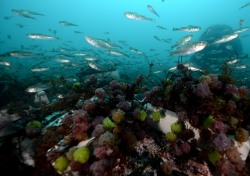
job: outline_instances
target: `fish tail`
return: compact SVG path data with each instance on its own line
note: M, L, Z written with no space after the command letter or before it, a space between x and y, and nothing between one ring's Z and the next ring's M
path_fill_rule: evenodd
M151 19L150 17L150 21L155 22L156 20L155 19Z

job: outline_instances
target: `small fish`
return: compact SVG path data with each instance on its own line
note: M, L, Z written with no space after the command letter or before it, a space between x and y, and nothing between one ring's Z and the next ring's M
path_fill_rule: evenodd
M50 69L47 67L42 67L38 68L32 68L31 71L34 72L39 72L48 71Z
M159 17L159 15L154 9L151 5L147 5L148 10L152 13Z
M168 39L162 39L162 41L167 43L171 43L172 39L170 38L166 38Z
M8 62L6 61L0 61L0 65L8 66L12 65Z
M233 34L229 34L225 35L221 38L213 42L213 44L218 44L227 42L232 40L238 37L238 33L231 33Z
M28 10L20 10L18 11L24 14L31 15L44 16L46 15L40 13Z
M57 40L58 38L52 36L40 34L30 33L32 34L27 34L28 37L32 39L47 40Z
M158 36L154 36L154 40L155 39L161 42L161 38L160 40Z
M45 84L39 83L35 85L33 85L31 86L26 89L25 91L29 93L34 93L46 90L52 87L52 85L50 84Z
M8 52L2 55L3 56L9 56L21 58L26 57L32 57L39 56L42 54L37 54L29 52L17 51L10 51L12 52Z
M99 59L95 57L85 57L84 59L87 61L98 61Z
M243 69L247 68L247 65L240 65L235 67L237 69Z
M208 42L202 41L197 41L199 42L194 42L188 43L179 48L174 51L171 52L170 55L178 54L179 55L187 55L195 53L202 50L206 47L207 43Z
M173 31L179 31L192 32L196 32L200 30L202 28L198 26L193 26L189 25L188 27L174 28L173 27Z
M129 48L130 50L131 51L138 54L143 54L143 52L137 49L131 47Z
M231 65L236 63L240 60L238 59L234 59L225 63L227 63L227 64Z
M21 24L17 24L15 25L21 28L22 28L26 25Z
M134 20L142 20L155 21L153 19L149 18L134 12L125 12L124 15L128 18Z
M59 24L63 26L79 26L77 25L67 21L59 21Z
M44 15L39 13L26 10L17 10L13 9L11 10L12 12L13 13L19 16L32 19L37 19L31 15L37 15L44 16Z
M93 69L96 70L102 70L98 65L92 62L88 62L88 66Z
M74 56L78 56L78 57L87 55L84 53L75 53Z
M192 35L188 35L184 37L177 42L176 43L175 45L171 46L171 48L178 47L176 46L181 46L189 42L189 40L190 42L193 36Z
M116 56L121 56L126 57L127 55L119 51L111 50L109 50L108 53Z
M10 20L13 16L5 16L4 19L6 20Z
M156 72L152 72L155 74L161 73L163 71L154 71Z
M105 41L106 40L98 39L93 37L87 36L85 36L85 40L91 45L95 47L100 48L111 49L112 47L109 42Z
M250 6L250 2L247 3L239 8L240 9Z
M62 63L69 63L71 61L67 59L61 59L59 58L54 60L57 62Z
M241 28L235 31L236 32L233 32L238 34L246 31L250 29L250 27L243 27L245 28Z
M83 32L80 31L74 31L74 33L79 34Z
M167 30L167 28L160 26L155 26L158 28L163 30Z

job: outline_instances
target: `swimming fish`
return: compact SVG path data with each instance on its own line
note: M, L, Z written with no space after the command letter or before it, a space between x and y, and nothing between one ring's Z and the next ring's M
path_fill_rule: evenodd
M27 34L28 37L32 39L47 40L55 40L59 38L57 38L52 36L46 35L35 33L30 33L32 34Z
M161 40L158 36L154 36L154 40L155 39L159 41L161 41Z
M96 70L102 70L102 68L101 68L96 64L92 62L88 62L88 66L93 69Z
M0 65L9 66L11 65L10 62L5 61L1 61L0 59Z
M16 51L12 51L5 53L0 55L0 56L4 57L8 57L9 56L21 58L26 57L31 57L40 56L41 54L32 53L30 52Z
M159 17L159 15L154 9L151 5L147 5L148 10L152 13Z
M50 69L47 67L41 67L37 68L31 68L31 71L34 72L39 72L48 71Z
M138 54L143 54L143 52L135 48L129 47L130 51L135 53Z
M79 26L77 25L67 21L59 21L59 24L63 26Z
M24 12L17 10L13 9L11 10L12 12L13 13L19 16L32 19L37 19L25 13L22 13Z
M233 34L229 34L225 35L221 38L213 42L213 44L218 44L227 42L232 40L238 37L238 33L231 33Z
M100 48L110 49L113 47L108 43L110 42L104 41L106 40L98 39L93 37L87 36L85 36L85 40L91 45L95 47Z
M167 28L160 26L155 26L160 29L167 30Z
M126 57L127 55L119 51L111 50L109 50L108 53L116 56L121 56Z
M202 41L197 41L199 42L194 42L188 43L179 48L178 48L170 53L170 55L178 54L179 55L187 55L195 53L202 50L206 47L207 43L208 42Z
M240 9L250 6L250 2L247 3L239 8Z
M198 26L192 26L190 25L186 27L177 28L173 28L173 31L179 31L192 32L196 32L200 30L202 28Z
M40 16L44 16L44 14L38 13L33 11L25 10L17 10L13 9L11 10L12 12L13 13L19 16L21 16L26 18L37 19L32 16L33 15Z
M188 35L184 37L183 38L176 42L176 44L175 44L170 48L178 47L176 46L181 46L189 42L189 40L190 42L193 36L192 35Z
M46 90L52 87L52 85L51 84L47 84L39 83L35 85L33 85L31 86L26 89L25 91L29 93L34 93Z
M134 20L142 20L155 21L153 19L149 18L134 12L125 12L124 15L128 18Z
M235 31L236 32L233 32L238 34L246 31L250 29L250 27L243 27L245 28L241 28Z

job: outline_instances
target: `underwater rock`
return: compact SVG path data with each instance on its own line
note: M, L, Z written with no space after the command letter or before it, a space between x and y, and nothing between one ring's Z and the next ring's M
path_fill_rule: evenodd
M171 111L167 110L165 116L166 117L161 118L159 122L157 122L157 129L161 131L162 133L166 134L169 132L171 132L171 125L177 122L178 121L178 117L176 113ZM244 161L246 160L248 155L250 151L250 138L249 136L249 140L241 143L235 140L234 141L234 146L238 148L237 149L240 154L241 159ZM193 130L195 134L195 139L199 139L200 135L198 129L193 129ZM187 128L191 127L191 126L188 122L187 124L185 124L189 127ZM153 108L152 106L151 108ZM231 144L230 145L231 147ZM233 147L233 144L232 145Z
M208 71L213 72L217 70L215 69L223 65L228 59L232 60L235 56L236 52L239 56L242 52L242 47L241 42L239 38L235 39L225 43L221 43L220 45L208 45L206 48L199 52L193 55L190 59L191 62L196 64L203 70L207 69ZM225 35L233 33L234 31L230 26L226 25L213 25L209 27L208 27L199 40L208 42L209 44L220 38Z
M49 104L50 103L48 98L45 92L44 91L40 91L36 93L35 96L34 103L43 104Z

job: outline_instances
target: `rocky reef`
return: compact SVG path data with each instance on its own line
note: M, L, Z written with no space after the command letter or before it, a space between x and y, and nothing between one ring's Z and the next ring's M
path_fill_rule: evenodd
M250 123L249 119L250 111L250 102L248 89L244 86L235 85L235 80L231 77L226 66L220 75L211 74L195 73L180 63L176 72L169 72L160 83L151 87L147 87L143 84L147 81L148 77L139 76L134 82L130 83L121 82L114 80L108 84L102 85L95 77L91 77L86 81L73 86L66 96L52 103L44 105L41 110L43 118L42 125L36 121L28 123L26 127L29 133L29 137L34 145L32 155L29 159L33 161L33 175L90 175L97 176L108 175L112 176L155 175L225 175L229 176L236 175L250 175L249 154L250 144L249 139Z

